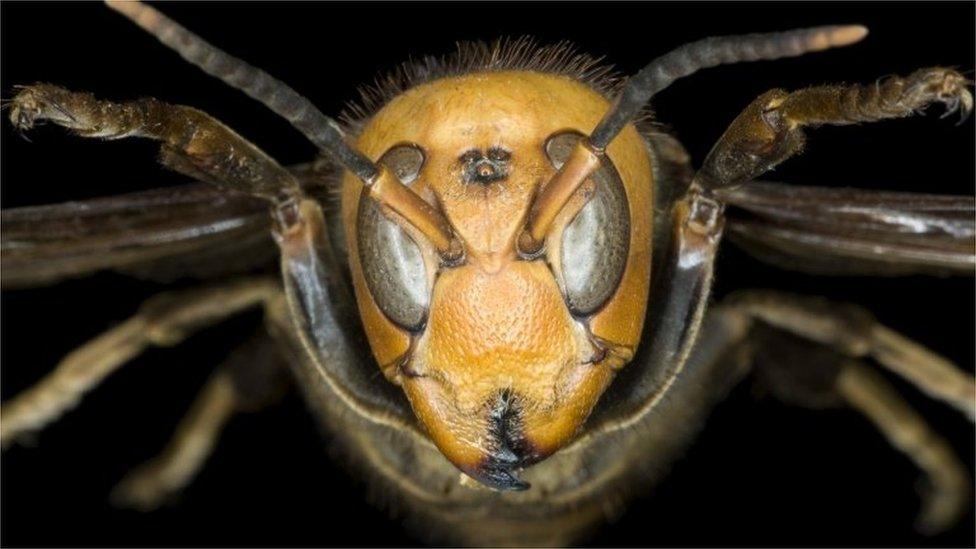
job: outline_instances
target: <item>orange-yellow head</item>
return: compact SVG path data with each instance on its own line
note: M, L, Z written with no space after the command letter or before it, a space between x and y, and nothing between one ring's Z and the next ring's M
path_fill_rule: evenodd
M372 351L388 379L402 386L420 423L443 454L463 472L496 489L526 488L516 471L546 457L573 440L614 375L633 355L641 333L648 294L651 261L652 157L637 130L629 125L608 148L600 166L560 212L546 236L542 253L529 257L520 254L516 243L534 200L581 137L594 127L611 104L600 92L569 76L524 69L484 71L445 77L414 86L390 100L364 122L355 145L367 156L388 168L421 197L444 214L464 248L463 260L447 265L423 236L392 212L365 196L361 182L349 174L343 181L342 210L357 301Z

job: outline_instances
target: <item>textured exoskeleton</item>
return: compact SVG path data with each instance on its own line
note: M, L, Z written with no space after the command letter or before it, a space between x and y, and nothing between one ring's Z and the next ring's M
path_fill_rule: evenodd
M663 55L619 85L589 56L521 40L463 47L455 57L409 65L364 104L357 120L342 127L285 84L208 44L154 9L138 3L108 3L196 66L259 100L300 130L324 155L311 164L287 169L234 131L200 110L149 99L118 103L44 83L20 87L8 105L10 121L21 132L49 122L90 138L142 137L160 142L162 164L203 184L74 204L3 211L3 281L5 288L47 283L108 268L137 272L164 263L219 257L224 268L269 261L266 234L274 235L281 277L256 276L152 299L134 317L73 352L41 383L4 403L0 437L5 444L54 420L99 381L149 345L172 345L191 333L250 307L263 307L267 328L217 370L163 455L131 474L115 492L120 501L150 509L184 486L199 469L225 421L236 411L261 407L281 394L285 364L329 437L418 534L435 541L472 544L564 544L578 539L653 480L681 449L711 406L752 368L785 401L812 407L845 405L858 409L923 470L929 482L919 526L937 532L967 510L969 476L943 440L866 364L869 359L971 417L976 413L974 378L938 355L882 325L861 309L771 292L742 292L707 308L716 249L726 231L760 258L813 272L972 274L976 260L973 198L790 186L756 180L803 148L805 128L907 117L937 102L966 116L974 106L967 79L953 69L935 67L869 84L768 91L739 114L697 170L677 139L638 120L653 95L696 70L722 64L797 56L861 41L865 27L841 26L705 39Z

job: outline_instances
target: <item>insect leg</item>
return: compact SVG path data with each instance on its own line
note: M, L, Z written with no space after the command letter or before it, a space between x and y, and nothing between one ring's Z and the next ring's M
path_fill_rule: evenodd
M845 125L906 117L919 112L934 103L943 103L948 114L958 110L964 118L973 110L973 96L967 88L970 84L964 76L951 69L935 67L918 70L906 77L890 77L869 85L837 85L813 87L791 92L775 89L763 94L747 107L732 123L710 152L696 176L696 183L707 190L736 186L751 181L802 150L805 142L803 128L825 125Z
M830 347L851 357L869 357L913 384L930 396L943 401L965 413L972 420L976 415L976 379L943 357L877 322L869 312L858 307L831 303L821 299L763 291L747 291L732 296L724 303L740 313L769 325Z
M913 461L923 473L927 482L922 493L922 506L917 523L918 530L932 534L944 530L953 524L966 509L970 491L968 474L949 445L930 428L926 423L879 374L860 361L823 345L762 324L755 324L748 338L753 355L753 370L758 382L775 396L786 403L816 409L850 407L865 415L891 443Z
M77 404L82 396L114 371L152 345L167 346L176 344L189 335L247 308L266 302L279 290L272 279L246 279L218 286L159 295L146 302L136 315L68 354L50 374L0 407L0 446L5 447L20 435L40 429Z
M923 492L922 506L916 525L921 531L934 534L944 530L955 522L966 509L970 495L971 483L968 473L947 442L935 433L922 417L905 402L898 394L878 373L863 365L854 364L843 369L837 381L837 388L849 404L861 412L882 432L892 445L907 455L925 474L928 481L927 491Z
M185 417L181 421L165 449L157 456L133 470L113 489L112 498L117 504L148 510L158 507L169 497L189 484L200 470L213 450L224 426L238 412L255 410L273 403L285 392L285 369L274 343L267 335L262 333L232 353L209 379Z
M573 194L600 164L600 158L611 141L635 118L646 103L657 93L678 80L700 70L726 64L793 57L816 51L845 46L858 42L867 35L867 28L857 25L843 26L824 26L781 32L707 38L681 46L655 59L634 75L623 85L620 93L586 140L580 140L563 165L544 187L531 206L525 229L518 238L519 251L530 256L538 252L551 224Z
M113 503L146 511L157 508L169 496L187 485L202 467L205 461L213 451L221 431L236 411L237 403L232 381L227 372L221 370L211 376L186 415L182 420L162 453L131 471L113 490L111 495Z
M129 137L141 137L162 141L160 160L165 166L200 180L276 202L290 196L301 196L301 188L295 177L257 147L217 120L200 111L186 106L170 105L154 99L143 99L122 103L98 100L88 93L74 92L48 83L21 87L9 105L11 122L20 130L27 130L39 123L49 122L68 128L80 136L105 139L119 139Z
M322 151L358 177L364 185L370 197L389 207L424 234L446 259L458 261L463 253L462 245L454 235L451 227L441 212L409 189L389 170L375 164L361 152L348 144L343 131L336 121L326 116L307 99L285 84L263 71L220 50L150 6L134 1L107 0L108 6L125 16L197 67L227 84L248 94L288 121Z

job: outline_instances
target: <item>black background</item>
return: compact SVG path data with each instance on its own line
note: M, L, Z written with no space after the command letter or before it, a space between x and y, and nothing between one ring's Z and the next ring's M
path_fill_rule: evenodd
M714 69L680 82L654 100L659 120L671 126L698 162L740 109L762 91L838 81L861 82L930 65L974 68L973 3L807 4L372 4L166 4L161 9L215 44L267 70L313 99L324 112L336 114L362 84L410 56L451 51L454 40L530 34L546 42L567 39L631 72L671 47L709 35L776 30L821 24L863 23L872 30L864 44L803 58ZM125 471L159 450L209 372L259 319L254 313L206 331L177 348L150 351L91 392L80 407L40 434L32 447L16 447L2 454L2 544L9 545L400 545L413 543L387 515L362 502L364 487L332 462L297 396L269 410L235 418L200 477L174 506L149 515L113 509L106 493ZM758 396L747 381L717 408L699 438L665 481L591 541L600 545L974 545L972 512L953 530L933 539L918 536L911 525L917 506L915 468L853 411L810 412ZM310 159L315 149L260 105L200 73L116 14L97 4L28 4L2 3L2 90L7 96L14 84L46 81L116 99L148 96L196 106L218 117L286 164ZM783 165L775 177L795 183L969 194L973 192L974 121L957 126L932 114L918 119L813 131L807 153ZM887 323L971 369L974 362L973 279L902 278L896 279L821 278L789 273L762 265L727 244L718 264L716 296L744 287L772 287L864 304ZM158 284L103 274L45 289L5 292L2 311L2 395L5 400L48 372L63 354L134 312L140 300L164 288ZM165 185L184 180L154 165L155 146L144 141L101 143L68 137L60 130L42 129L21 141L5 122L1 131L3 208L84 198ZM974 430L958 413L925 399L901 381L892 382L921 411L973 470Z

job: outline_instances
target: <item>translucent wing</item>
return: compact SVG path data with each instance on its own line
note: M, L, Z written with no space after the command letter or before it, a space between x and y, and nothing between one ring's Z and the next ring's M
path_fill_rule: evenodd
M732 240L760 259L786 268L819 274L900 275L921 273L973 275L976 268L976 198L969 196L948 196L838 188L805 187L774 183L754 182L734 190L722 191L721 198L729 205L727 233Z
M208 277L247 271L265 265L273 265L277 252L270 234L270 220L266 202L243 194L230 193L207 184L194 183L186 185L88 200L10 209L0 212L0 280L4 289L44 285L106 269L122 271L136 276L164 281L181 277ZM327 175L314 172L309 165L291 169L312 195L320 195Z

